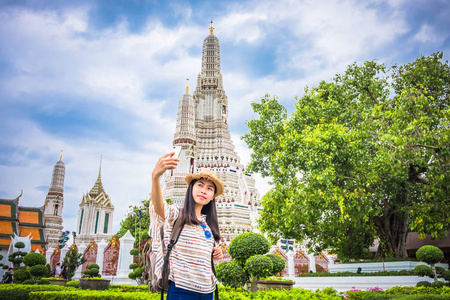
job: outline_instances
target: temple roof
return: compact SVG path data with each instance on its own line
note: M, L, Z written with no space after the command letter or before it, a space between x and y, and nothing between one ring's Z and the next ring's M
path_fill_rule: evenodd
M100 165L98 177L94 185L90 191L86 194L84 194L81 202L80 205L86 203L92 203L97 206L114 208L110 198L106 193L103 187L101 179L101 163L100 161Z
M21 237L26 237L30 235L32 248L42 251L45 246L44 221L44 215L43 217L44 208L43 206L39 207L25 207L19 206L19 199L23 194L14 199L0 199L0 247L9 247L12 238L15 234Z

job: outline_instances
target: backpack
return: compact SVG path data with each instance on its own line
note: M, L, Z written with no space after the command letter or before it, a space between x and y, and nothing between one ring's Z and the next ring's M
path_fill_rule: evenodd
M162 225L159 233L161 236L161 245L164 259L164 263L162 272L162 276L159 280L155 274L157 254L154 250L153 252L151 246L145 257L146 266L149 268L146 270L144 278L148 280L148 290L154 292L161 293L161 300L165 299L164 298L164 292L167 292L169 288L169 282L168 278L170 273L170 269L169 260L171 251L178 240L182 230L183 230L184 225L177 221L180 220L181 212L179 216L175 221L172 231L169 243L166 248L164 241L164 227ZM211 254L211 264L214 275L216 275L213 260L213 254ZM215 300L219 299L218 288L216 284L215 296Z
M54 267L53 268L50 275L52 277L54 277L56 273L56 266Z

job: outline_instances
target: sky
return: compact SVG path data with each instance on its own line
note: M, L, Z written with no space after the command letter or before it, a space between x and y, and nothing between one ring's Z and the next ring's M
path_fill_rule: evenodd
M157 160L171 146L175 129L178 102L183 94L188 78L193 92L201 64L202 45L212 19L221 49L221 70L229 107L228 121L234 146L244 164L249 162L251 152L240 138L248 129L245 122L255 117L250 102L257 102L266 94L279 97L279 101L291 112L295 109L295 96L302 97L305 86L314 87L322 80L329 81L351 64L374 60L387 65L402 65L438 51L444 51L444 60L448 60L450 51L450 2L446 0L306 0L153 1L135 0L0 0L0 199L14 199L24 190L19 204L23 206L43 206L50 183L53 168L63 149L63 158L66 168L63 217L65 230L75 231L78 207L83 195L92 188L97 178L102 157L102 182L115 207L113 233L117 231L130 205L137 205L148 196L151 190L151 172ZM270 188L269 179L257 176L257 187L263 196Z

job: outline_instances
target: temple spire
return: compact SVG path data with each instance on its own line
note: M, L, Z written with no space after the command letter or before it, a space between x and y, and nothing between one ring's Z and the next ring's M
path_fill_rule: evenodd
M102 180L101 179L101 170L102 158L102 154L101 156L100 163L99 172L98 179Z
M209 30L211 35L215 34L214 33L213 21L211 19Z
M187 79L187 82L185 90L186 94L189 94L189 79Z

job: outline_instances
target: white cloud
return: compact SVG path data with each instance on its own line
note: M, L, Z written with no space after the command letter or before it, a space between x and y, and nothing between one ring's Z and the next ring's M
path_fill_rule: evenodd
M413 37L413 39L418 41L422 43L428 43L441 44L445 39L445 37L441 36L438 35L433 27L427 24L422 24L420 31L416 33Z

